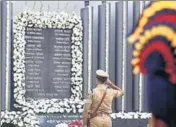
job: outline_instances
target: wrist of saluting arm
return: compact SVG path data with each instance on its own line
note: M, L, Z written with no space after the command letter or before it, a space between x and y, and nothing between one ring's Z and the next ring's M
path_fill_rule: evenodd
M123 93L123 90L114 84L112 82L112 88L116 90L122 91Z
M118 87L114 84L115 83L110 82L110 86L114 89L118 90L122 90Z
M116 90L122 91L123 93L123 90L117 86L112 82L109 80L108 83L108 85L112 88Z

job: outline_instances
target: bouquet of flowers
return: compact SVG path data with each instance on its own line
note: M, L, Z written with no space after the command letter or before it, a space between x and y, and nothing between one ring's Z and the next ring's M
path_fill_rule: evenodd
M82 127L82 121L81 120L77 120L75 121L74 121L68 124L68 127Z

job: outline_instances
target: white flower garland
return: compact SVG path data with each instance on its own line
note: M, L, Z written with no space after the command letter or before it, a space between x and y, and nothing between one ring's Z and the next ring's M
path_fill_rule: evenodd
M108 72L109 68L108 69L109 65L109 4L106 4L106 25L105 23L106 27L106 42L105 40L106 46L106 53L105 60L106 58L105 62L106 60L105 64L106 72Z
M83 60L82 47L82 29L83 31L81 19L75 13L69 14L63 12L59 13L53 12L54 13L46 12L36 12L28 10L21 13L17 16L15 17L14 26L14 41L13 45L14 49L13 54L13 60L14 69L13 67L14 75L14 97L16 102L15 106L17 107L21 107L26 106L33 108L36 113L51 113L58 112L62 113L67 112L67 113L71 112L75 113L78 112L82 112L83 104L84 104L82 100L82 85L83 81L82 74L82 64ZM71 44L72 42L71 50L72 58L71 81L71 90L72 96L68 99L47 99L34 100L32 99L28 101L26 101L25 94L25 82L24 84L25 78L25 43L26 45L25 38L25 27L28 27L26 26L30 27L35 26L33 27L44 28L54 28L71 29L73 30L72 39Z
M89 22L88 27L88 93L91 89L91 72L92 64L91 66L92 60L92 56L91 58L92 54L92 8L90 5L88 8L88 24Z
M122 55L123 53L122 58L122 88L125 92L125 82L126 78L125 80L126 66L126 1L123 1L123 42L122 40L123 45L121 46L123 46L122 51ZM122 100L122 112L124 112L125 104L125 98L123 95Z
M116 118L127 119L147 119L151 117L151 114L149 113L133 112L129 112L127 113L121 112L117 113L112 113L111 116L112 119L118 119Z
M143 102L143 75L141 74L139 74L139 112L142 112ZM140 14L142 14L143 9L144 5L144 1L140 1Z
M56 127L68 127L68 124L64 123L59 123L61 124L57 124Z
M30 110L28 109L27 111L23 112L17 112L13 111L9 112L8 111L4 112L1 112L1 127L4 124L12 124L16 126L14 127L39 127L39 122L36 117L34 112L32 111L34 110Z

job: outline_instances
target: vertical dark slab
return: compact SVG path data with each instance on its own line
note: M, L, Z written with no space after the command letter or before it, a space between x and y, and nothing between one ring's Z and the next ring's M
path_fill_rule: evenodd
M98 12L99 14L98 6L94 6L92 10L92 73L91 78L92 76L91 80L92 78L92 88L95 88L96 86L96 71L98 68L98 57L99 59L98 54L99 54L98 47L98 31L99 27L98 23L99 21Z
M143 92L143 100L142 104L143 102L142 112L149 112L148 108L148 104L147 91L147 85L146 87L147 82L147 79L144 75L144 79Z
M82 9L81 10L81 15L83 27L83 97L85 98L87 96L88 82L88 23L89 25L88 20L88 15L89 11L88 13L88 8L84 8Z
M116 29L115 24L116 26L115 22L116 24L115 16L116 18L115 4L108 4L110 5L109 8L109 50L108 48L109 52L109 72L110 78L114 83L115 81L115 77L116 79L115 73L115 69L114 69L116 64L115 61L115 57L116 55L115 51L116 49L115 50L116 46L115 48L116 39L115 41L116 37Z
M11 83L10 90L11 88L10 102L10 107L11 105L10 109L13 110L14 110L14 96L13 91L14 87L13 72L13 49L14 51L13 47L13 43L14 43L13 41L14 37L13 32L13 20L14 22L13 17L13 5L11 2L10 6L11 10L11 44L10 42L11 46L11 53L10 51L11 55L10 62L11 66L10 67L11 75L10 80L11 78Z
M134 109L132 110L137 111L139 110L139 75L135 75L134 77L133 92L134 103L133 104ZM137 24L138 19L140 15L140 1L135 1L133 5L134 10L133 19L134 24L133 28L135 28Z
M6 23L7 17L7 8L6 4L7 5L6 1L1 1L1 17L2 15L1 22L1 27L2 25L1 30L2 28L1 39L2 39L1 42L1 87L2 85L1 90L1 95L0 95L2 100L1 101L1 110L5 110L5 105L6 99L5 95L6 91L5 92L6 88L5 90L6 86L6 31L7 21Z
M105 33L106 29L105 23L106 21L106 17L105 13L106 9L106 5L104 3L103 5L99 5L99 37L98 35L99 39L98 44L99 45L99 49L98 52L99 50L98 54L99 52L98 57L99 59L98 68L101 69L105 70L105 55L106 57L105 52L105 47L106 49L105 44L106 34L105 36L106 31Z
M8 57L9 61L9 65L10 63L9 68L9 83L10 87L9 85L9 91L12 91L10 92L9 93L9 109L11 109L12 102L13 98L12 100L13 91L11 87L13 85L11 85L13 80L12 77L13 79L12 74L12 68L13 70L12 65L12 59L13 59L12 55L13 49L12 51L13 43L13 4L11 1L9 4L9 23L10 29L9 33L10 31L9 36L9 47L8 47L10 52L9 53L9 59Z
M116 74L115 83L120 87L122 87L122 49L123 33L123 2L121 1L119 2L117 2L115 6L116 6L116 10L115 8L116 13L116 17L115 22L116 20L115 24L116 24L115 30L116 28L115 37L116 37L115 40L116 40L115 43L115 48L116 48L115 52L116 56L114 57L116 57L115 64L115 70ZM122 98L118 98L116 102L116 111L121 111L122 107Z
M126 93L125 100L125 111L128 112L132 111L133 105L133 75L131 63L132 57L133 46L130 43L129 45L126 39L126 47L127 45L126 50L126 84L125 89L126 87L125 92ZM126 20L126 34L127 34L126 36L131 33L131 32L133 28L133 1L128 1L127 4L126 13L127 11Z
M2 105L2 53L0 56L0 111L1 113ZM0 42L2 42L2 31L3 33L2 28L3 24L2 26L2 21L0 21L0 29L1 27L0 32ZM2 1L0 1L0 19L2 19L2 13L3 15L2 10ZM2 49L2 43L0 43L0 49Z
M116 57L115 46L116 45L115 42L116 44L115 38L116 30L115 26L116 24L115 19L116 15L115 4L109 4L109 18L108 16L109 20L109 47L108 51L109 53L109 57L108 55L109 59L108 61L109 63L109 73L111 81L115 83L115 69L114 69L116 65L114 64L116 64L115 61ZM112 108L115 113L115 104L116 100L115 99L112 105Z

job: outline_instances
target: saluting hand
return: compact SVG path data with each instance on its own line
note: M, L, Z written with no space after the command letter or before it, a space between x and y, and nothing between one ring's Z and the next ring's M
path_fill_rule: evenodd
M105 84L110 85L113 83L108 79L107 80L105 83Z
M113 83L108 79L105 83L114 89L122 91L122 90Z

